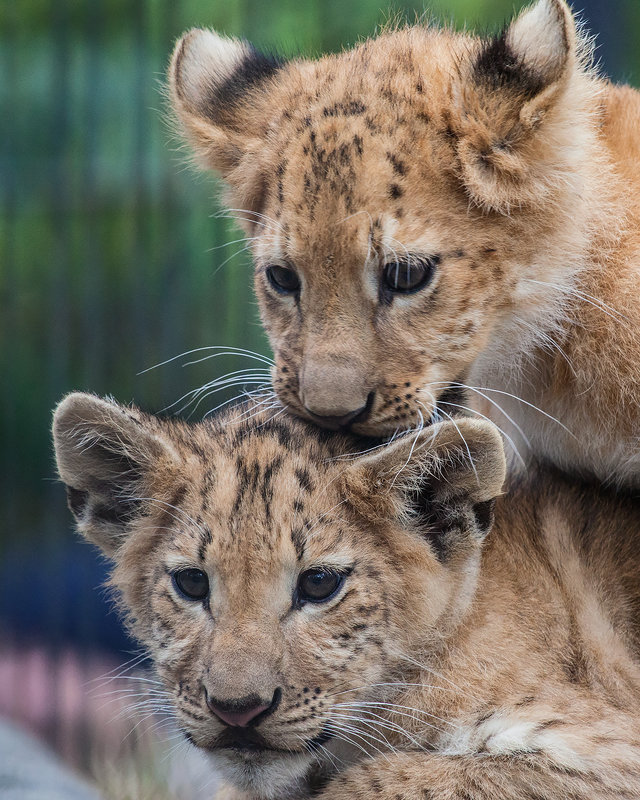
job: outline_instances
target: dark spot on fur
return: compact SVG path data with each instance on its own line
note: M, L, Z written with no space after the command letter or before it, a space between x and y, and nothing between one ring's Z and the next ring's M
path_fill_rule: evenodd
M367 108L361 100L351 100L349 101L337 102L330 106L323 108L323 114L325 117L346 116L354 116L364 114Z
M403 176L407 173L408 169L406 164L395 155L393 153L387 152L387 158L390 162L392 166L394 173Z
M303 559L305 551L305 538L303 528L297 527L291 530L291 539L295 549L297 558L300 562Z
M402 188L398 184L392 183L394 184L390 184L388 192L390 197L393 199L398 199L403 196L404 192Z
M305 468L299 468L295 470L295 475L298 481L301 488L309 494L313 489L313 485L310 474Z

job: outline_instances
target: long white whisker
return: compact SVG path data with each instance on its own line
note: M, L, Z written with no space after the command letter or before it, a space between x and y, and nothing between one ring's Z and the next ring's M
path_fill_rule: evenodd
M261 360L265 359L273 366L276 362L269 360L266 356L244 348L238 348L231 346L224 346L209 346L196 348L189 350L165 360L143 370L136 374L140 375L170 363L185 356L191 355L191 354L208 350L225 350L230 355L239 355L256 358Z
M412 744L420 749L424 749L421 743L400 725L368 709L358 709L367 714L375 719L364 718L364 717L347 715L346 718L365 724L369 723L374 730L384 736L383 729L393 733L397 733L407 738ZM425 725L441 732L441 728L425 721L420 721ZM332 712L334 717L341 716ZM392 746L384 737L387 745Z
M405 654L402 654L402 659L410 663L422 670L430 673L437 678L446 682L456 691L470 698L476 702L480 703L483 701L476 696L464 691L461 687L451 680L437 671L432 667L421 663Z
M190 405L194 402L205 392L219 387L224 388L235 385L241 385L244 380L259 377L265 382L270 381L270 373L266 370L256 370L254 367L243 370L238 370L214 380L186 393L173 403L163 409L163 412L167 412L182 402L187 401L177 413L181 413Z
M500 432L505 439L507 440L523 467L526 467L526 463L517 448L511 436L508 434L485 415L473 408L463 405L447 401L441 402L441 404L465 410L470 412L493 424Z
M563 287L559 285L534 279L526 278L525 281L559 290L560 292L573 295L579 299L595 307L613 319L629 321L630 319L613 307L605 303L600 299L584 292L579 291L572 287Z
M438 410L450 420L458 432L463 442L469 458L470 464L475 475L477 484L480 485L480 482L476 467L470 449L466 440L454 418L439 406L438 405ZM428 413L428 409L419 400L417 405L421 405Z
M390 713L408 717L416 721L422 722L416 715L426 716L456 729L460 726L448 720L421 709L417 709L412 707L383 701L359 701L357 700L344 703L338 703L333 706L335 708L351 707L364 708L372 707Z
M375 741L383 746L392 747L389 743L376 738L367 732L353 726L342 722L330 719L323 725L328 729L332 728L357 739L361 739L365 745L375 750L381 757L388 758L387 754L376 746L371 742ZM357 746L356 742L352 740L351 743Z
M409 454L403 466L399 469L391 482L390 486L393 487L400 474L411 460L421 432L424 428L424 418L421 412L418 409L419 421L419 425L417 426L415 435L410 450Z
M531 447L530 441L521 427L508 413L504 411L500 405L477 388L460 382L455 382L452 386L459 387L474 392L492 404L516 429L522 437L527 446ZM437 385L435 384L428 384L428 386ZM444 384L447 382L441 382Z

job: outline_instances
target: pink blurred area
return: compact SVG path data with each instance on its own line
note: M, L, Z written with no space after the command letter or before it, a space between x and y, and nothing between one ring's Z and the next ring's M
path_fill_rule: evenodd
M72 649L65 649L54 653L42 647L3 647L0 651L0 716L12 720L47 743L70 765L87 772L95 761L107 755L112 757L121 751L125 742L129 748L142 737L146 736L158 722L158 717L146 719L136 715L130 708L144 696L143 674L119 664L110 656L99 653L80 653Z

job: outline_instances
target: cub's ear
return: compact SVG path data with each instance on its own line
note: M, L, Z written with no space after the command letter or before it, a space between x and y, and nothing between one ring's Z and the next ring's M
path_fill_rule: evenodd
M454 85L454 94L458 96L460 114L452 119L452 128L458 139L457 145L461 176L469 194L478 205L505 213L512 207L531 202L543 202L553 186L553 168L562 167L562 146L575 144L575 124L584 104L583 88L566 91L573 76L579 74L586 46L578 37L573 16L564 0L540 0L525 10L496 37L478 42L469 59L462 64L459 82ZM555 183L563 181L560 175Z
M277 57L261 53L246 41L223 37L211 30L193 29L182 36L175 47L169 67L169 87L171 103L180 126L202 166L219 173L241 193L250 195L245 201L245 208L251 208L251 185L259 181L252 168L260 152L270 114L268 110L269 92L273 87L275 77L285 64Z
M160 423L134 408L126 408L89 394L74 393L67 396L54 411L53 434L58 473L67 487L68 503L81 533L101 548L106 555L113 556L126 536L128 525L138 514L149 489L148 471L161 474L164 467L175 461L174 454L168 442L163 439Z
M417 437L409 434L355 461L347 478L368 511L385 518L391 512L430 541L438 558L445 561L462 542L478 543L484 539L492 526L494 500L501 492L506 474L506 464L502 440L497 428L490 423L461 417L454 422L445 422L428 427Z

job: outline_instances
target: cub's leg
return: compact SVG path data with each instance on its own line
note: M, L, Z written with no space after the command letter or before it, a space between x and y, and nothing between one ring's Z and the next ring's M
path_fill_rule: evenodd
M498 756L480 753L469 756L445 756L414 753L403 753L375 758L351 768L331 782L319 796L319 800L558 800L565 797L574 800L628 800L640 797L640 751L637 746L624 743L620 745L619 760L614 757L608 764L597 758L592 761L584 760L579 767L561 763L543 754L502 755Z

